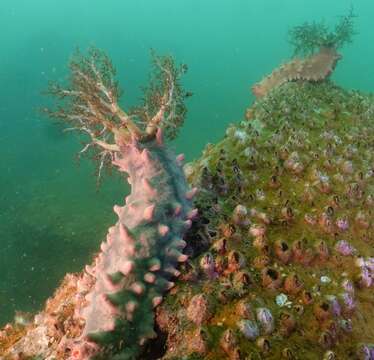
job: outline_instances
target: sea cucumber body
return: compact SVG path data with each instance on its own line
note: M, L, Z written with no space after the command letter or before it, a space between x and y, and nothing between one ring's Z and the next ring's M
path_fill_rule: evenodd
M97 344L125 349L129 359L137 352L138 345L154 335L153 326L153 307L161 302L163 293L172 287L173 283L168 280L177 274L176 264L187 260L187 256L181 253L186 244L182 239L191 222L191 201L194 192L189 190L180 164L158 139L144 144L132 143L122 146L114 161L119 170L128 174L128 181L131 185L131 193L125 200L125 206L115 206L114 210L118 216L117 224L109 229L106 241L101 244L101 251L96 258L93 266L86 268L87 275L94 278L94 285L85 296L88 304L79 311L85 322L83 333L72 353L77 355L73 359L90 359L97 350Z

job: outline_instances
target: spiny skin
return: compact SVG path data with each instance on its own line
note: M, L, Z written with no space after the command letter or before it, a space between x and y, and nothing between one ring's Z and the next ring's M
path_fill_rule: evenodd
M294 58L291 61L280 66L259 82L252 86L252 93L257 97L265 96L270 90L283 84L290 81L300 80L313 81L321 81L327 78L333 71L338 61L341 57L334 48L322 47L319 52L303 59Z
M217 234L205 252L193 260L193 266L181 277L190 281L180 282L157 310L157 321L161 329L168 334L164 359L354 359L373 359L374 327L373 302L374 213L374 158L373 154L374 134L374 97L343 90L327 82L319 84L292 82L272 90L268 95L254 103L247 113L248 120L228 128L225 139L216 145L208 145L200 159L184 168L190 183L201 186L201 190L196 200L200 215ZM191 315L190 304L196 303L198 294L204 294L204 303ZM194 318L207 318L202 324L194 323Z
M114 210L119 218L117 224L109 230L106 241L102 245L94 266L86 268L87 273L94 278L95 285L85 296L88 303L81 311L81 315L85 322L82 338L73 348L72 359L91 359L96 352L96 346L91 346L93 342L104 346L104 355L102 350L97 357L107 359L109 355L105 354L105 347L110 347L110 354L120 352L123 359L135 359L142 344L148 339L154 337L153 322L153 308L161 302L164 292L174 285L169 280L177 275L176 264L187 260L187 256L181 253L186 243L181 239L191 223L191 199L193 194L189 190L182 171L174 156L165 149L158 139L144 144L133 143L122 146L114 162L120 171L127 173L132 190L123 207L115 206Z

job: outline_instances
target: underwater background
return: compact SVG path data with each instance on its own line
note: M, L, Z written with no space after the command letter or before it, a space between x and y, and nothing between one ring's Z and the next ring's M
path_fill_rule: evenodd
M195 95L188 100L188 118L173 147L179 152L184 152L188 161L197 158L206 144L221 139L229 123L241 120L245 109L253 99L249 87L292 55L287 39L288 29L305 21L325 19L327 24L335 24L338 15L345 15L352 4L358 17L355 26L358 31L353 43L345 47L342 52L343 58L333 76L333 81L344 87L372 91L374 75L374 49L372 23L374 15L374 2L370 0L315 0L311 1L289 0L173 0L109 0L105 1L91 0L0 0L0 7L0 298L0 325L12 319L16 310L36 311L53 291L66 272L78 271L92 257L109 226L115 222L112 204L122 202L124 184L115 177L106 177L98 192L92 163L82 158L79 167L74 157L81 147L78 137L62 131L62 127L40 115L39 109L49 102L42 94L51 80L63 80L68 74L67 62L77 47L84 50L93 45L106 51L117 68L119 81L124 91L122 103L125 108L135 104L141 95L141 86L146 84L150 68L150 48L154 49L160 54L173 54L178 62L187 64L189 69L184 79L184 86Z

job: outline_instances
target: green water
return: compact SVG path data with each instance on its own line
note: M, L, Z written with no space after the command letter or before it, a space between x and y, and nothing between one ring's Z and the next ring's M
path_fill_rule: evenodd
M369 91L373 89L374 69L374 49L372 21L374 17L374 2L370 0L315 0L311 1L291 0L105 0L0 0L0 268L0 325L13 317L15 310L36 311L53 291L66 272L79 270L90 258L115 218L111 209L114 203L120 203L128 189L118 178L107 178L97 193L92 165L84 160L78 168L73 156L81 147L78 138L70 133L63 133L60 128L39 115L37 109L47 103L41 92L47 88L48 80L63 80L67 73L67 63L76 46L85 49L92 44L105 50L111 57L118 70L118 77L125 91L122 103L124 107L135 104L141 93L138 87L147 82L149 66L149 49L154 48L161 54L173 54L179 62L188 63L189 70L184 80L184 86L195 94L188 101L188 117L179 137L172 145L179 152L184 152L188 161L198 157L205 144L220 139L229 123L241 119L245 109L253 99L249 90L251 85L291 55L286 36L288 29L305 21L325 19L327 23L335 23L338 15L346 14L352 2L358 16L356 27L359 33L352 44L342 49L343 58L332 78L344 87Z

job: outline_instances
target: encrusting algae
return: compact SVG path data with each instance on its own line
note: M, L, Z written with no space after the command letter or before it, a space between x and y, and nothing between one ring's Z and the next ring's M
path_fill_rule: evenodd
M191 210L190 202L196 190L189 191L178 169L181 159L162 155L165 150L159 142L161 123L152 122L152 136L138 142L126 132L121 142L115 137L121 147L147 147L138 165L162 163L162 175L178 173L178 186L171 186L169 195L180 201L183 193L182 209L167 210L165 197L150 196L156 205L163 204L156 217L151 216L154 210L148 207L142 212L142 221L133 225L154 235L159 262L148 263L149 243L135 231L135 247L129 245L125 252L130 259L135 259L138 269L134 274L118 259L122 276L110 276L111 282L101 274L111 255L112 237L128 237L120 223L130 223L131 218L123 219L123 209L115 208L120 222L111 230L95 265L78 274L68 274L52 298L48 300L44 310L31 320L26 316L16 324L8 324L0 331L0 359L142 359L189 360L208 359L254 360L267 359L333 360L337 359L374 360L374 319L372 315L374 279L374 154L374 97L355 91L346 91L325 78L316 81L300 78L282 82L270 88L247 109L244 121L229 127L223 140L215 145L208 144L200 159L183 166L189 188L199 190L193 201L198 210ZM99 296L117 283L121 289L108 318L102 314L97 325L89 298L96 296L109 304L113 296ZM345 42L340 33L329 36L340 46ZM152 299L158 290L153 327ZM194 220L183 242L180 238L190 222L187 218ZM139 341L129 344L121 331ZM170 90L175 82L166 76L166 88ZM179 233L177 243L167 236L171 232ZM137 172L132 168L132 185L136 186ZM142 196L134 191L131 203ZM164 108L161 100L159 106L170 115L170 107ZM162 300L161 294L167 287L169 291ZM162 277L174 282L169 286ZM296 34L306 34L301 27ZM322 43L310 41L319 48ZM156 286L161 278L162 289ZM140 306L143 315L136 315ZM138 326L145 319L146 327ZM122 151L106 147L108 151ZM137 152L132 159L137 162ZM178 258L182 263L176 268Z
M168 333L166 359L374 359L374 321L370 310L374 304L372 293L374 285L373 273L374 251L373 245L374 161L372 150L374 135L372 128L374 105L373 97L342 89L328 81L316 84L298 81L284 84L255 102L246 112L252 115L237 125L229 126L224 139L216 145L208 145L200 159L184 167L190 183L201 188L196 200L202 220L218 232L211 239L211 245L204 249L191 266L198 274L193 281L179 284L157 310L160 328ZM189 321L185 312L193 298L203 293L207 304L214 309L211 317L199 325ZM189 347L198 329L204 333L204 345L194 349ZM200 262L209 254L210 272L218 273L216 277L206 276ZM165 317L172 319L173 329L165 327Z

